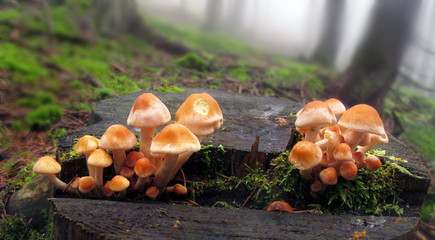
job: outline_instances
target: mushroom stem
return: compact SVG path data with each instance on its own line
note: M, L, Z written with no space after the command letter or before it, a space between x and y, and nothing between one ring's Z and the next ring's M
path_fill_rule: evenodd
M135 185L134 188L139 194L143 192L147 185L151 182L149 177L145 178L141 177L140 176L137 180Z
M126 157L125 150L112 150L113 156L113 160L115 161L114 166L115 172L116 174L120 174L120 172L124 164Z
M177 161L171 174L169 178L171 180L173 179L179 170L189 159L194 152L187 152L179 154ZM203 136L197 136L199 143L202 140Z
M346 143L350 146L352 151L354 151L365 135L365 133L347 129L348 130L344 131L343 136Z
M95 169L94 174L95 172L95 176L94 178L96 181L96 186L94 190L96 195L100 197L102 197L106 195L103 189L104 184L103 183L103 168L101 167L94 167Z
M90 176L95 178L95 171L96 171L94 166L90 166L88 163L88 159L92 152L87 152L86 155L86 162L89 175Z
M55 176L55 174L45 174L50 182L57 188L68 193L75 195L79 195L78 191L75 189L69 187L68 184L67 184Z
M157 171L155 175L154 183L153 185L158 188L158 189L161 194L168 183L171 179L170 178L171 174L175 167L179 154L166 154L165 159L162 164L160 168Z
M152 157L150 153L150 148L152 141L154 137L155 129L154 127L149 128L145 127L143 127L142 129L141 127L140 144L140 152L143 153L146 158L152 159Z
M315 143L319 132L320 131L320 127L321 126L318 125L308 128L305 134L305 140L307 141L311 141L309 142Z

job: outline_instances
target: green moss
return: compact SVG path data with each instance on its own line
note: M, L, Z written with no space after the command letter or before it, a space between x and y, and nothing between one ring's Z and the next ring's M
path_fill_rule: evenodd
M234 68L230 70L229 71L229 75L234 78L238 80L239 82L243 83L247 82L251 78L248 72L248 68L247 68L243 65L239 66L241 67Z
M46 239L44 234L39 233L35 230L28 227L28 223L22 219L16 216L6 215L1 215L4 217L0 223L0 234L3 240L19 240L17 239L23 240L30 239L35 240L42 239L40 240Z
M201 71L204 71L206 68L206 64L205 60L200 57L196 54L192 53L188 53L177 60L177 65L178 65L185 68L194 69Z
M160 87L157 87L155 90L162 92L184 92L185 90L185 89L177 87L173 85L169 85L167 80L166 79L162 79L164 83L164 85Z
M13 188L17 188L17 189L21 188L30 181L38 175L32 171L34 163L30 163L22 167L21 166L13 180L8 181L6 185L9 187Z
M33 110L27 114L26 118L30 126L34 129L42 130L47 129L53 124L59 121L63 115L62 109L57 105L51 104L47 105L44 105L37 108Z
M65 6L58 6L56 7L52 7L51 9L51 13L53 21L53 34L61 35L63 36L74 37L79 36L78 30L77 29L71 18L71 14L69 13L72 11Z
M226 152L222 145L219 145L217 148L212 145L201 145L201 149L199 152L195 153L191 160L195 166L195 175L203 179L216 179L217 174L222 174L226 175L231 173L224 167L224 161Z

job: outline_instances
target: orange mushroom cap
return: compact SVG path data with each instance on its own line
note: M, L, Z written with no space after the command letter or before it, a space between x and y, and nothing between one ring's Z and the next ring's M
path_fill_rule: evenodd
M151 145L151 153L156 153L179 154L185 152L194 152L199 151L201 147L197 137L187 128L180 124L174 123L176 124L171 124L162 129L155 137Z
M140 159L136 161L136 163L134 167L134 171L138 177L146 178L150 176L155 172L155 168L151 161L147 158L143 157L145 158L140 158Z
M338 180L338 178L337 173L335 168L331 167L324 169L319 173L319 177L322 182L323 183L329 185L333 185L337 184Z
M287 202L281 201L276 201L272 203L266 208L266 211L280 211L289 212L293 213L294 211L292 207Z
M342 115L339 121L338 120L338 125L347 129L352 130L359 132L372 133L378 135L384 135L385 133L384 126L382 121L377 111L372 107L366 104L359 104L350 108L344 113Z
M148 128L160 126L165 124L172 119L168 109L154 94L150 93L144 93L137 97L130 111L129 115L127 119L127 124L133 126L142 128L147 126Z
M79 191L83 193L88 193L92 191L95 187L96 186L96 182L94 178L90 176L84 176L86 177L81 177L79 183Z
M346 109L343 103L339 100L335 98L331 98L325 101L324 101L331 109L334 113L335 115L339 115L344 113L346 110Z
M119 175L115 175L110 181L109 187L111 191L119 192L124 190L128 188L130 184L129 180L123 176Z
M119 124L116 124L109 127L101 138L99 144L100 148L108 149L113 150L127 150L132 148L136 145L137 141L136 136L128 129L124 126Z
M335 160L340 161L349 161L353 160L352 151L350 147L347 143L339 143L335 148L333 152L333 156Z
M314 126L325 126L334 125L336 122L336 118L333 112L325 102L319 101L314 101L307 103L304 107L299 113L296 120L295 125L296 127L303 128Z
M350 180L354 179L357 175L358 169L355 163L354 163L350 161L346 161L340 165L339 171L341 176L345 179L348 180Z
M175 115L175 122L183 125L187 127L191 132L197 136L205 136L209 135L215 131L215 130L219 129L223 122L223 116L220 108L218 103L213 97L208 94L204 92L200 94L191 94L182 104L177 111Z
M382 166L382 163L379 158L374 155L368 155L365 160L365 167L370 171L376 171L378 169Z
M44 156L40 158L39 158L37 162L35 163L33 167L33 171L38 174L56 174L60 172L61 170L61 166L53 157L49 156Z
M123 163L127 166L131 168L134 168L135 164L137 160L144 157L144 154L140 152L135 151L131 151L127 156L125 162Z
M76 145L75 146L75 151L77 155L85 154L94 150L98 148L99 144L99 140L98 139L94 137L89 135L85 135L78 140Z
M290 154L288 159L290 163L292 163L297 168L301 170L307 170L317 165L321 162L323 155L323 154L320 148L315 144L311 142L307 141L299 141L293 148Z
M106 168L104 167L109 167L112 163L112 158L109 153L106 152L108 151L101 149L97 149L92 152L88 159L88 163L90 166L99 167Z

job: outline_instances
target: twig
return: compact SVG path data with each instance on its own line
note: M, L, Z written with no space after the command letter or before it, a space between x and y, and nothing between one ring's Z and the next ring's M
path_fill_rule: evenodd
M218 172L215 172L215 174L221 177L228 179L229 179L231 178Z
M256 191L258 189L254 189L251 193L247 198L242 206L243 209L249 200L253 195Z

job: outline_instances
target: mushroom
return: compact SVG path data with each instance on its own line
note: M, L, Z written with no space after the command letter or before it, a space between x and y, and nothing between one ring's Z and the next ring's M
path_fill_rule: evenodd
M144 189L146 184L149 177L154 174L155 170L155 168L153 164L148 158L144 157L137 160L135 165L134 167L134 171L138 178L136 183L134 189L141 193Z
M375 171L381 167L382 165L382 164L379 158L374 155L368 155L365 160L365 168L369 170L370 171Z
M53 157L49 156L44 156L40 158L39 158L32 168L35 173L45 175L52 184L57 188L63 191L67 192L71 194L78 195L78 193L75 189L69 188L67 184L58 178L57 178L55 174L59 173L61 170L61 166Z
M321 191L322 187L322 183L319 181L317 180L313 182L310 186L311 191L313 192L317 192Z
M127 156L125 161L124 164L126 166L130 168L134 168L135 165L137 160L144 157L144 154L140 152L135 151L131 151Z
M124 164L126 157L125 151L131 149L136 145L137 141L136 137L132 132L122 125L116 124L109 127L101 138L99 144L100 148L108 149L112 151L113 155L113 159L115 162L114 166L116 174L119 174Z
M329 99L324 101L331 109L336 116L338 116L342 114L346 111L346 109L343 103L339 100L335 98L331 98Z
M130 185L130 183L128 179L123 176L119 175L116 175L110 180L109 187L110 190L118 193L116 197L120 199L122 199L124 198L126 194L126 190Z
M294 213L294 211L292 207L287 202L281 201L275 201L269 205L266 209L266 211L281 211Z
M319 173L319 177L322 183L329 185L333 185L337 184L338 180L338 178L336 170L334 167L331 167L324 169Z
M145 93L137 97L130 111L129 115L127 119L127 124L133 126L141 128L140 143L140 150L146 158L152 159L150 152L150 146L154 137L155 129L157 127L165 124L172 119L168 109L156 96L151 93Z
M88 161L88 165L93 166L95 170L95 177L97 193L100 196L104 195L103 194L103 169L112 165L112 158L106 150L100 149L95 149L89 157Z
M158 188L160 193L162 193L167 184L171 180L170 178L171 174L176 166L177 161L179 153L190 152L195 152L200 150L201 146L197 138L189 129L184 126L180 124L174 123L176 124L171 124L162 129L155 137L151 145L151 153L165 153L165 158L162 164L156 172L153 186L154 185Z
M172 193L172 192L176 194L177 195L186 195L187 193L187 188L184 186L178 183L173 186L167 187L166 186L166 190L168 193Z
M303 109L301 110L295 122L295 126L305 132L305 141L316 142L319 137L318 133L319 133L321 127L324 126L336 125L336 117L333 112L326 103L319 101L312 101L305 105Z
M82 193L90 193L96 186L96 182L94 178L90 176L83 176L85 177L81 177L79 183L79 191Z
M154 186L150 186L146 191L146 196L150 198L151 199L155 200L159 195L160 192L158 188Z
M110 197L113 196L114 193L115 192L110 189L110 181L106 181L106 182L103 187L103 190L106 197Z
M352 152L350 146L346 143L339 143L335 148L333 152L333 156L336 161L352 161L353 159Z
M294 166L300 170L308 170L319 164L322 159L323 154L320 148L315 144L311 142L307 141L299 141L293 148L288 158L289 162L293 164Z
M351 180L355 178L357 174L358 170L356 164L351 161L347 161L343 163L342 163L339 168L339 172L342 177L347 180Z
M361 147L356 151L364 153L365 154L375 145L379 143L381 144L385 144L388 143L389 140L387 134L381 135L383 136L372 134L368 134L369 136L369 143L366 145Z
M88 159L90 155L94 150L98 148L99 144L99 140L98 139L94 137L89 135L86 135L80 138L75 146L75 150L76 154L80 155L85 154L86 156L86 160L89 176L95 177L95 169L91 166L89 166L88 161Z
M347 142L353 151L364 137L366 133L370 133L382 136L386 134L384 128L383 123L377 111L372 107L368 105L364 104L359 104L350 108L343 114L338 122L343 134L346 144Z
M344 138L343 137L339 132L337 132L326 130L324 134L324 138L328 140L327 145L326 153L327 159L327 163L330 164L334 164L335 162L334 156L333 154L335 149L339 144L344 142Z
M223 123L223 116L219 105L215 99L210 95L204 92L200 94L191 94L182 104L177 111L175 115L175 122L181 124L185 126L201 141L203 137L207 136L211 134L216 130L220 128ZM189 158L194 152L187 152L180 155L177 161L174 172L171 175L171 180L177 172L181 167Z

